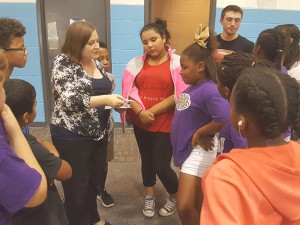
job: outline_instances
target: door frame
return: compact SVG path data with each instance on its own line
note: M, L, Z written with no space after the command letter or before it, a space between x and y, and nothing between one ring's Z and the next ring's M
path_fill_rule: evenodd
M45 0L36 0L37 7L37 11L38 31L39 40L40 54L41 72L43 89L44 101L45 123L33 123L33 126L50 126L50 119L52 114L52 110L54 107L53 101L50 100L53 98L52 91L51 76L51 72L49 71L48 64L49 60L47 52L48 48L48 44L46 24L45 7ZM104 0L105 8L105 22L106 20L105 27L106 32L105 40L107 45L111 50L111 42L110 38L111 34L110 25L110 0Z

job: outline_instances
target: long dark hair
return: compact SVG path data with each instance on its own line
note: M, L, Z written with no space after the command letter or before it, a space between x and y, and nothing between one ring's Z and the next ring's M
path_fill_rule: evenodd
M285 54L284 65L288 69L290 69L293 64L298 61L300 61L300 48L299 44L300 34L299 28L294 24L283 24L275 27L275 30L277 30L283 34L287 40L288 44L285 50Z
M157 17L154 22L149 23L145 25L144 26L141 30L140 33L140 39L142 36L143 32L147 31L148 30L153 30L161 36L161 38L165 37L166 39L166 44L170 44L171 37L169 32L167 28L167 21Z
M274 29L266 29L260 33L258 37L255 45L261 47L259 48L263 51L266 58L264 59L268 60L273 63L276 69L279 70L281 69L281 64L283 56L284 51L287 45L287 41L283 34L278 31Z

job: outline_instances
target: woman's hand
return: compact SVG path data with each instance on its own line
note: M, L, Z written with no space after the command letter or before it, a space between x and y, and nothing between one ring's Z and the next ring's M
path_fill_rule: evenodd
M205 135L198 137L198 136L194 134L192 138L192 144L191 142L193 149L196 145L200 145L203 149L207 151L211 150L214 145L213 138L214 140L214 136L209 135Z
M152 124L154 122L155 118L154 114L147 110L143 111L141 111L138 115L139 120L144 124Z
M110 101L109 106L111 106L113 108L117 108L122 106L125 102L125 100L122 95L115 94L111 94L113 95L110 95Z

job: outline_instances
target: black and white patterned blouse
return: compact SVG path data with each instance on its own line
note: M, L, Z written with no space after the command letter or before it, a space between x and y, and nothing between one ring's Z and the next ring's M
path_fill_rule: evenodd
M106 132L106 128L100 127L100 124L98 116L97 109L90 107L90 97L94 95L91 78L87 75L80 65L71 62L65 54L60 54L54 58L52 69L52 76L51 80L54 88L54 110L50 122L55 125L84 136L89 136L102 138ZM100 61L96 60L96 65L104 77L107 76ZM116 85L110 76L109 78L112 83L112 91Z

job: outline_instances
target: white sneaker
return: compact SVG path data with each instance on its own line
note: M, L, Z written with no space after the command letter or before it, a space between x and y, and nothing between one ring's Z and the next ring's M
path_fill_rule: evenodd
M152 196L147 195L145 198L145 201L143 209L143 214L147 217L153 217L155 212L155 198Z
M160 217L161 216L169 216L175 213L176 211L176 200L174 199L168 199L164 206L159 210Z

